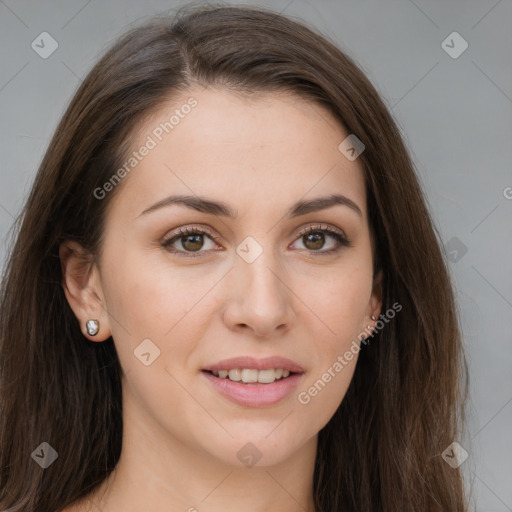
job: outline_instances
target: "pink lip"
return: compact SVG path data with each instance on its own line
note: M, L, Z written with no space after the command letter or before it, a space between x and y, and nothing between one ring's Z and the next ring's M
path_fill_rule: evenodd
M205 370L200 373L217 389L221 395L240 405L248 407L261 407L275 404L288 396L298 385L305 374L301 373L291 374L288 378L281 379L269 384L253 383L246 384L232 381L227 378L223 378L217 377ZM277 365L278 369L283 366ZM249 366L243 366L245 369Z
M288 359L278 356L273 356L260 359L248 356L243 356L220 361L212 365L206 366L201 370L216 371L234 369L255 369L259 370L272 369L283 369L295 373L304 373L304 369L298 364Z

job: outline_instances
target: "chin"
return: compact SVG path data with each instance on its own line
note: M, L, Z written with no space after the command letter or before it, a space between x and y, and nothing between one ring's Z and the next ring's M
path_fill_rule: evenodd
M217 459L228 465L240 468L245 467L261 467L278 465L288 459L300 448L302 443L290 444L291 439L287 432L277 432L279 422L274 423L272 428L253 428L251 432L245 432L245 434L235 435L230 431L234 437L231 438L226 434L222 440L215 443L216 448L212 451L213 440L211 445L205 448ZM229 424L224 426L229 432Z

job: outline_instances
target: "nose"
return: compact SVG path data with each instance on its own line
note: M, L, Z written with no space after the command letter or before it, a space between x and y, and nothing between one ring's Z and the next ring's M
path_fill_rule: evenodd
M265 251L254 261L250 264L238 257L233 269L229 274L226 286L226 299L223 317L225 324L233 331L250 333L255 336L264 338L279 334L281 335L292 327L294 316L292 301L293 293L286 281L286 277L282 267L277 265L270 254Z

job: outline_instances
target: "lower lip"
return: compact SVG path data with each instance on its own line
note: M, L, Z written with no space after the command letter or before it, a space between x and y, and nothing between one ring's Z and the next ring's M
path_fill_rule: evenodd
M259 407L276 404L288 396L296 387L304 374L293 374L286 378L278 380L268 384L256 383L252 383L246 384L239 382L232 381L227 378L219 378L206 371L201 372L223 396L240 405L248 407Z

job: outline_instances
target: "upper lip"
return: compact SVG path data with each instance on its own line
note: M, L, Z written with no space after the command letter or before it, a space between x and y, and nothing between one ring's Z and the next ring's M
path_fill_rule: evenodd
M279 369L288 370L294 373L303 373L304 369L297 363L289 359L278 356L272 356L264 358L256 358L249 356L241 356L220 361L214 364L203 367L202 370L209 371L214 371L234 369L255 369L259 370L274 369Z

